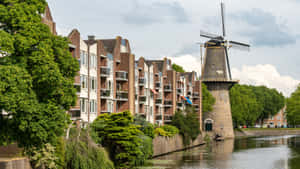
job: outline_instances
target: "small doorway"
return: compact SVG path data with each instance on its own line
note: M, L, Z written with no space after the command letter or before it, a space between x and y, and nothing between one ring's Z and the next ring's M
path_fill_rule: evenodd
M205 131L210 132L213 130L213 120L209 119L206 119L205 122Z

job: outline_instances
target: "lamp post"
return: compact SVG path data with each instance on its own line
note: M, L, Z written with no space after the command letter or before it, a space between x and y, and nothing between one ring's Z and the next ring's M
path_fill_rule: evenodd
M88 133L87 133L89 137L89 133L90 119L90 104L91 106L90 99L90 46L95 43L95 36L93 35L89 35L88 38L87 42L86 40L87 45L88 55L88 78L87 82L88 92L88 106L87 110L88 116L88 123L87 127Z

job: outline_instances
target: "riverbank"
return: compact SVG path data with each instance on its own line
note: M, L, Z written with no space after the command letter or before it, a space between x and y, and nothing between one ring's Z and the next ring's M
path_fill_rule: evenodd
M300 135L300 128L249 128L247 129L243 129L235 130L235 136L236 138L251 137L271 136L276 136L293 135Z

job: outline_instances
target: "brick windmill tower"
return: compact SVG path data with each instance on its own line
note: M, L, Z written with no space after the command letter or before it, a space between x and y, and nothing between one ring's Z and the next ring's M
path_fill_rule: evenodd
M232 86L239 81L232 80L230 66L229 62L228 51L231 48L248 49L249 51L250 45L234 41L230 41L226 39L225 19L224 12L225 8L223 2L221 2L222 28L223 33L221 36L208 33L201 31L199 36L204 37L209 39L204 45L205 51L204 64L202 67L202 82L206 84L209 90L215 99L216 101L211 112L203 113L203 127L204 131L209 133L221 135L224 138L233 138L234 136L232 120L230 101L229 91Z

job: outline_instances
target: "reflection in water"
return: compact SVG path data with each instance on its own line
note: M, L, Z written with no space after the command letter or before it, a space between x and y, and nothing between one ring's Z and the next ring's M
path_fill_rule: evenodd
M198 169L300 169L300 136L284 136L280 137L269 137L253 138L230 140L226 140L223 142L219 142L213 143L209 146L203 146L184 152L175 153L155 159L156 162L152 168L165 168Z

